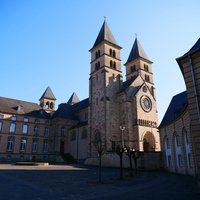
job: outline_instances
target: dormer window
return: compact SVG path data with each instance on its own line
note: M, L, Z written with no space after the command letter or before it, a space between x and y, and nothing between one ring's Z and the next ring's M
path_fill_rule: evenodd
M18 105L18 109L16 110L21 111L23 110L23 106L22 105Z
M39 119L35 119L35 123L39 123Z
M44 112L44 110L40 110L40 111L41 116Z

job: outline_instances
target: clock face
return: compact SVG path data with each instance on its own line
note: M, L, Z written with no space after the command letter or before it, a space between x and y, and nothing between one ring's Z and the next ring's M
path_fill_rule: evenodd
M151 110L152 106L152 104L150 98L146 96L142 96L141 98L141 102L139 103L141 103L141 107L142 107L144 111L149 112Z

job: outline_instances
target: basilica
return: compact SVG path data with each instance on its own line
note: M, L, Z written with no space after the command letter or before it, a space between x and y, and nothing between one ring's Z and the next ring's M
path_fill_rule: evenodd
M56 99L49 85L39 100L39 104L4 97L0 97L0 160L4 161L11 160L54 161L70 161L94 163L97 156L97 149L94 144L94 141L99 141L104 152L105 165L115 165L115 151L117 144L123 148L129 147L141 152L161 152L160 139L158 131L158 116L156 104L156 94L153 79L152 61L150 60L136 37L131 50L124 65L126 70L125 77L122 74L122 66L120 54L122 47L118 44L109 27L105 20L102 26L93 45L89 51L91 55L90 70L88 87L89 91L89 98L80 101L75 92L70 96L68 102L60 104L55 110Z
M185 81L186 86L186 90L179 94L175 94L160 124L158 124L158 115L156 103L156 93L153 78L152 62L148 57L141 45L137 37L136 37L126 61L124 61L125 71L125 78L122 74L122 66L120 54L122 47L118 44L109 27L105 19L92 48L89 51L91 55L89 81L88 85L89 97L80 101L75 91L71 96L67 102L60 104L56 110L56 99L49 85L39 99L39 104L5 97L0 97L0 161L6 162L23 161L27 161L68 162L66 163L75 162L93 165L97 165L98 161L99 151L103 152L102 159L102 165L119 167L119 158L116 153L116 147L132 149L140 154L138 161L138 168L145 169L160 169L172 172L192 175L197 176L200 189L200 137L199 133L200 127L200 111L199 107L200 103L200 77L199 73L200 63L200 38L187 53L176 59ZM124 166L128 167L128 159L124 155L123 160Z

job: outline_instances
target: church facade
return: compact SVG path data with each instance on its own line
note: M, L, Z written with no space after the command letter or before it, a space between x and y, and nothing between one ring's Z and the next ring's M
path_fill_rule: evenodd
M118 45L105 20L93 46L90 50L91 55L89 85L89 98L80 101L74 92L67 103L61 103L56 110L55 107L56 99L49 86L40 99L40 104L0 97L0 160L36 160L60 161L68 157L80 162L97 157L97 149L93 143L97 140L101 142L101 147L107 154L115 152L116 146L129 147L142 152L160 152L160 138L157 130L158 124L158 117L156 103L156 95L153 78L152 63L149 59L137 38L135 40L125 65L126 71L124 81L122 73L120 52L122 48Z

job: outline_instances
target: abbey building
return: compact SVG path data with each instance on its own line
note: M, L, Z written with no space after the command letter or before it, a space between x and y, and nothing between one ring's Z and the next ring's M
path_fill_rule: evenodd
M104 22L96 39L90 50L91 56L89 80L89 98L80 101L74 92L67 102L61 104L55 109L56 98L49 86L39 100L40 104L0 97L0 160L11 160L60 161L69 159L73 159L80 162L90 160L90 162L97 157L97 149L94 144L94 141L100 140L102 147L105 152L105 157L107 163L111 163L113 159L112 154L115 150L117 145L124 147L130 147L142 152L160 152L160 141L159 134L157 130L158 122L158 117L156 103L156 94L153 80L152 63L145 52L137 38L136 38L124 65L126 70L125 79L122 74L122 66L120 54L121 49L105 21Z

